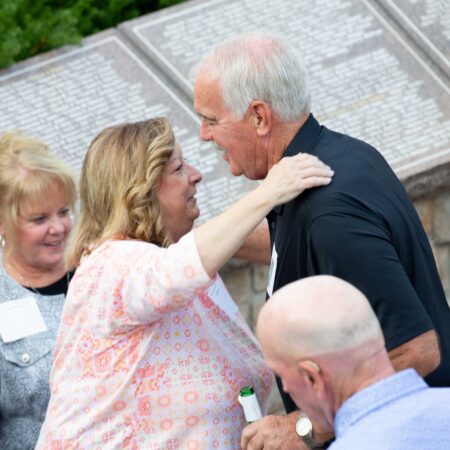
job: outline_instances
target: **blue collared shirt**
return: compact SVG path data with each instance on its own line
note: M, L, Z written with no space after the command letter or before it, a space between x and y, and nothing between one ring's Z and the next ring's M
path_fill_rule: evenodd
M425 381L412 369L407 369L371 385L347 399L339 409L335 418L335 426L336 440L329 448L333 450L351 450L355 449L372 450L409 450L450 449L450 388L429 388Z

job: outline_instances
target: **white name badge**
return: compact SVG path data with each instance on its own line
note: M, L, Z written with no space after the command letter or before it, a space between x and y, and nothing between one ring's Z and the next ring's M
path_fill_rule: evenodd
M235 317L238 311L238 307L228 292L221 278L218 275L213 285L211 285L207 291L208 295L214 303L220 307L228 316L232 318Z
M0 304L0 333L2 340L6 343L18 340L31 335L47 331L47 328L34 297L26 297L21 299L5 302Z
M267 291L269 297L271 297L273 293L273 289L275 277L277 266L277 262L278 256L276 250L275 245L274 243L272 251L271 262L269 270L268 280Z

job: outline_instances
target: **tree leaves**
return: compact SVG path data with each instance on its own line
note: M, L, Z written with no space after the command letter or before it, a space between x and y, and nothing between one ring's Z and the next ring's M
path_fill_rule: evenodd
M0 68L5 67L18 61L63 45L80 43L83 37L114 26L122 22L173 4L179 3L184 0L0 0Z

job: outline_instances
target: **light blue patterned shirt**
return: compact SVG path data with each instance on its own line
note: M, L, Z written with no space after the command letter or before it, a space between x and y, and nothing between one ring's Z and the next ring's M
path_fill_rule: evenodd
M329 449L334 450L404 450L429 450L434 449L445 450L450 449L450 388L429 388L425 381L412 369L407 369L371 385L347 399L338 411L335 420L336 439Z
M45 415L50 395L49 388L49 374L52 362L52 355L65 297L63 294L48 296L34 294L20 285L8 275L0 263L0 303L26 297L34 296L48 331L29 336L12 342L6 343L0 338L0 450L30 450L34 449Z

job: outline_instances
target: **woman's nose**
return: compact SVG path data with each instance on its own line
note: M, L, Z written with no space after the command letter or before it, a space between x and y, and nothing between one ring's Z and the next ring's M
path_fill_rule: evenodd
M188 163L189 173L190 183L197 183L201 181L202 180L202 176L199 170L193 166L189 164Z
M56 217L51 220L50 229L50 231L54 233L60 233L64 232L65 228L65 227L64 223L62 219L58 217Z

